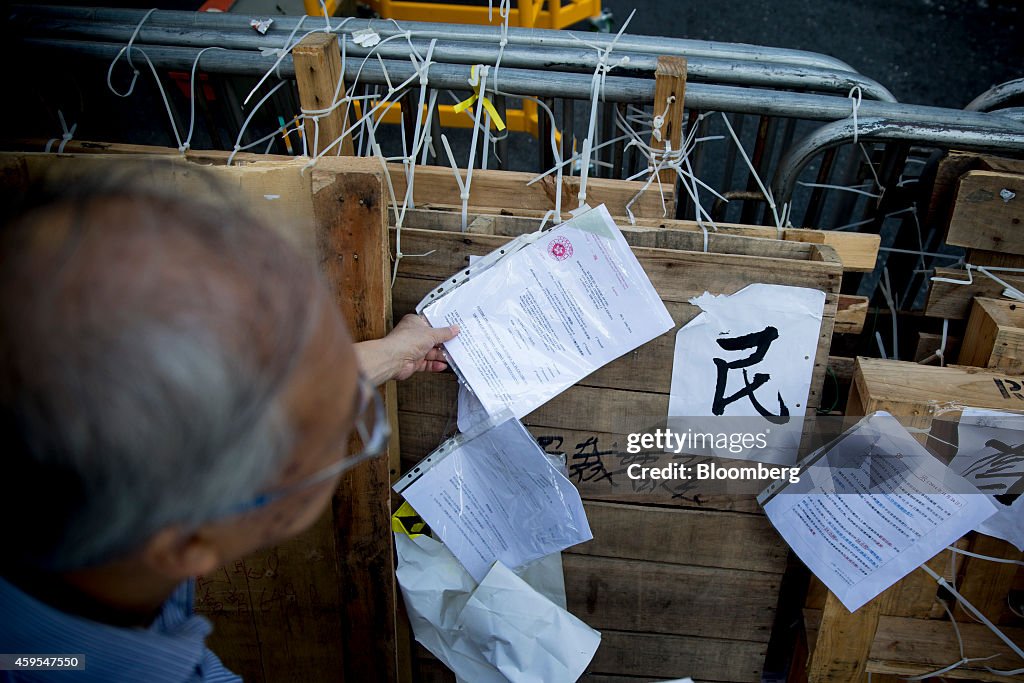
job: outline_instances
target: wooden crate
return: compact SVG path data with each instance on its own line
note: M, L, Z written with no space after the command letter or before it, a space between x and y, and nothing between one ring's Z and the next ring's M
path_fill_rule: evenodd
M390 522L390 459L381 457L360 466L344 476L332 505L307 532L276 547L253 554L198 580L196 609L215 623L208 643L228 667L249 681L386 681L409 677L400 673L398 631ZM356 339L375 338L386 334L391 318L383 171L374 159L326 158L314 169L301 174L302 160L261 161L244 166L209 168L197 175L193 164L147 155L134 160L141 172L181 191L206 192L205 182L211 175L225 187L238 191L259 215L309 258L311 268L319 266ZM18 191L48 172L58 171L70 178L103 172L110 159L95 155L0 154L0 177L5 188ZM397 471L397 443L392 446Z
M1024 304L1015 301L991 299L980 297L974 300L958 362L965 365L1013 370L1024 370Z
M946 237L946 244L1019 255L1024 254L1024 230L1020 227L1024 216L1024 175L990 171L969 171L961 177Z
M821 610L820 623L806 670L811 682L862 681L866 673L911 675L924 673L960 659L950 623L942 621L945 613L937 599L937 583L922 571L913 572L851 615L831 592L820 599L821 593L811 590L807 607ZM1024 409L1023 378L1003 372L956 366L942 368L905 362L858 358L849 401L858 407L857 416L883 410L902 418L905 425L928 430L936 417L955 418L964 406L1012 410ZM959 558L957 584L961 593L996 624L1020 627L1024 622L1007 608L1007 595L1023 578L1020 566L994 563L974 558ZM971 532L957 543L962 547L985 555L1020 560L1024 555L1006 542ZM993 646L991 638L975 629L969 629L972 641L978 648L967 656L983 656L1006 649ZM948 575L950 564L949 552L943 551L927 563L937 574ZM946 676L997 680L974 665ZM1005 666L1013 668L1012 662L1002 658Z
M631 419L666 415L675 335L670 332L602 368L523 419L548 452L566 454L571 478L582 494L595 540L564 552L568 609L603 633L602 644L583 680L610 681L626 675L662 679L689 675L708 681L760 681L787 555L787 547L760 512L753 497L719 496L672 490L636 491L621 471L625 458L625 434ZM712 234L708 253L702 253L703 235L685 230L622 230L677 325L687 323L700 311L687 300L706 291L729 295L756 281L824 289L827 297L808 410L818 406L837 305L842 268L832 248L822 245ZM411 311L424 295L449 274L467 266L469 255L482 255L503 244L520 229L509 222L494 221L492 228L510 235L402 228L402 251L429 255L401 260L393 293L395 316ZM439 444L454 424L458 384L451 375L420 376L400 385L398 394L403 466L412 466ZM448 680L422 649L415 660L422 680ZM434 227L451 226L440 218Z

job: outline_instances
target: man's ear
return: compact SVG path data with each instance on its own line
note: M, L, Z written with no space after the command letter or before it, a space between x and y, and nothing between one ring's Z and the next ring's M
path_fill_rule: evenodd
M205 534L202 528L188 532L178 527L167 527L156 534L146 543L142 555L142 560L151 570L174 581L181 581L188 578L208 574L223 563L222 554L214 536Z

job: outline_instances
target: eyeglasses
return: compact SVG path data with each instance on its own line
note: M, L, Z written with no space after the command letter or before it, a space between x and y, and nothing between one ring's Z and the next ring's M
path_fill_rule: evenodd
M391 432L384 404L380 394L366 378L360 375L358 384L359 392L355 429L363 445L362 451L354 455L348 455L301 480L297 482L262 493L249 501L233 507L223 516L230 516L252 511L316 485L339 475L365 461L381 454L386 449Z

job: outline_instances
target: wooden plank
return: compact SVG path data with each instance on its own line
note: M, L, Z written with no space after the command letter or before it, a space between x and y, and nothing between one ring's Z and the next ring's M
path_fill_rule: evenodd
M974 300L959 358L960 364L980 367L999 368L1009 370L1024 370L1024 306L1019 302L978 297Z
M867 672L901 675L918 675L944 667L961 659L956 635L949 621L916 619L901 617L884 616L879 619L877 635L865 667ZM1020 659L1008 653L1008 648L986 626L961 619L958 623L967 658L986 657L992 654L1003 653L993 659L968 663L942 675L947 678L987 681L1023 681L1023 676L1007 677L990 674L984 667L999 669L1015 669L1021 666ZM1024 642L1024 629L1003 627L1004 633L1017 643Z
M844 270L854 272L870 272L874 270L877 260L880 244L880 235L871 233L858 233L800 228L785 228L783 239L789 240L828 245L834 248L842 261Z
M877 257L880 238L877 234L840 232L792 228L785 228L783 232L783 240L831 246L836 252L844 271L860 272L873 270ZM492 214L482 213L480 207L475 207L468 214L469 223L486 216L492 227L488 234L515 236L535 231L544 212L536 212L531 216L516 215L508 209L494 209ZM439 209L432 203L430 208L421 207L406 210L403 227L461 232L461 208L452 206ZM626 218L612 215L629 242L629 234L662 230L704 233L696 221L637 218L634 226ZM778 230L770 227L723 223L717 223L717 230L709 231L709 249L716 252L716 237L728 235L778 240ZM654 242L646 242L638 239L629 243L635 246L660 246ZM392 227L396 217L392 214ZM702 244L695 249L702 251Z
M659 151L669 149L678 153L682 145L683 114L687 77L687 61L683 56L658 56L655 74L655 90L653 110L655 122L661 120L661 126L656 128L651 137L650 144L651 148ZM678 177L675 169L664 169L659 172L659 178L662 185L668 187L675 187ZM669 213L675 214L674 205Z
M961 178L946 238L946 244L1014 254L1024 254L1024 231L1020 228L1024 213L1024 176L987 171L970 171Z
M975 249L967 249L966 258L966 262L978 266L987 266L1017 268L1024 268L1024 256L1010 253L990 251Z
M930 364L935 365L939 364L938 359L934 357L938 349L942 348L942 335L933 333L919 331L914 354L914 362L920 362L932 356L933 358ZM962 339L958 336L947 334L943 354L947 364L957 361Z
M756 572L695 567L646 561L642 562L565 553L563 560L568 610L596 630L612 629L661 634L719 638L768 643L782 575Z
M592 541L573 547L568 553L625 559L684 564L697 567L718 568L782 574L785 570L788 548L764 516L700 510L680 510L656 507L643 507L600 502L586 502L585 507L592 529L600 530ZM728 528L728 542L723 542L722 530Z
M337 94L339 99L345 92L337 34L317 31L306 36L292 49L297 87L302 109L308 112L328 110L333 105ZM327 114L306 118L304 123L305 139L311 155L317 155L327 150L330 155L354 155L352 136L348 135L338 141L348 128L348 103Z
M865 672L865 655L869 650L875 635L881 604L879 598L871 601L852 614L845 608L835 595L830 592L827 597L813 650L808 663L808 680L812 683L853 683L861 680Z
M1024 408L1024 378L1017 374L994 370L959 366L935 367L900 361L891 361L858 357L856 378L865 409L869 411L884 409L895 415L932 415L939 411L967 405L982 408L1017 410Z
M476 169L473 175L469 205L477 212L494 213L528 211L539 217L554 208L555 188L551 177L527 186L536 175L531 173ZM419 207L436 204L450 208L461 207L461 192L451 170L432 166L417 166L414 203ZM588 178L588 193L593 205L604 203L613 215L626 216L625 206L643 189L644 182L597 178ZM138 154L181 158L180 152L172 148L72 140L65 148L67 153ZM638 218L663 218L666 214L658 188L648 188L630 208ZM189 150L185 155L186 160L201 164L224 165L232 153L218 150ZM579 177L563 177L563 218L568 210L576 206L573 200L579 188ZM269 161L295 161L291 156L238 153L232 162L237 165ZM405 170L401 164L387 164L396 195L401 202L406 192ZM666 204L674 200L674 192L669 188L664 188ZM42 149L47 142L43 140L33 144L32 149ZM387 203L391 203L393 197L387 196Z
M838 300L834 334L860 334L863 330L869 306L869 298L861 296L840 294Z
M334 497L333 509L342 597L345 617L342 621L343 640L335 646L344 651L344 680L396 680L397 672L396 585L393 568L393 542L390 526L390 491L389 458L381 456L361 464L344 477ZM313 199L317 220L317 241L320 266L356 341L383 337L390 329L391 305L386 210L383 173L374 160L361 160L363 172L353 172L354 160L341 160L327 157L312 171Z
M626 433L615 434L588 429L584 430L571 429L556 425L537 424L534 412L524 418L524 423L547 453L566 458L569 477L585 500L651 504L717 510L759 513L756 497L763 485L754 481L740 490L734 485L727 488L718 482L680 481L635 482L626 477L626 469L631 462L644 462L649 466L663 466L672 462L671 454L633 456L626 452ZM399 425L403 435L402 466L407 470L436 448L454 430L455 418L448 406L453 406L455 387L452 381L446 391L440 383L432 389L410 395L402 392L408 400L399 414ZM420 413L424 406L441 405L442 415ZM558 422L557 418L541 417L540 422ZM716 464L725 465L731 461L718 460ZM751 559L759 558L759 553L753 552Z
M701 681L724 681L740 683L760 683L762 666L766 651L766 644L743 641L694 637L636 633L606 629L602 634L602 642L588 670L592 674L645 676L654 679L667 679L689 676Z
M556 191L554 179L550 176L528 185L536 177L535 173L474 169L469 198L469 207L497 207L483 213L523 210L546 212L555 208ZM604 203L612 215L626 216L626 204L639 195L631 210L637 216L652 218L664 216L665 210L657 187L644 189L644 182L597 178L587 178L587 201L593 206ZM418 207L427 203L461 207L461 191L451 169L432 166L417 166L414 184L414 202ZM576 196L579 190L580 178L575 176L563 176L561 207L564 219L568 217L568 211L578 206ZM407 190L407 182L401 165L389 164L394 191L400 206ZM673 199L674 194L670 188L664 188L666 204Z
M1008 597L1018 575L1024 572L1020 565L1001 563L973 557L960 557L963 567L961 572L963 576L959 589L962 595L972 604L995 623L1024 626L1024 619L1013 614L1009 607ZM970 535L970 551L984 556L1020 561L1024 561L1024 554L1005 541L983 534L975 533ZM968 619L973 619L962 607L958 605L957 613Z
M340 589L333 515L329 509L309 530L275 547L256 552L197 580L195 609L213 622L214 628L207 642L228 668L248 681L272 683L295 674L307 681L336 680L345 669L345 653L342 649L345 605ZM331 643L333 647L321 647L316 643Z
M966 319L969 315L972 298L979 297L1000 298L1005 287L994 280L979 273L973 273L973 281L968 284L968 277L964 270L940 267L935 269L934 277L948 278L964 284L957 284L932 280L925 309L925 315L932 317L954 319ZM1024 278L1001 272L998 277L1014 287L1024 288Z

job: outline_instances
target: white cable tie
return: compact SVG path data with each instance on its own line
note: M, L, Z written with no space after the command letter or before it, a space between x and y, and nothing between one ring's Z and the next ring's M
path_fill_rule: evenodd
M955 546L948 546L946 549L952 552L970 557L998 563L1024 566L1024 561L1017 560L1006 558L1002 558L976 553L961 549Z
M876 199L881 198L882 195L877 194L864 190L865 185L857 186L846 186L831 184L818 183L798 181L798 184L806 187L828 189L852 192Z
M881 333L876 330L875 333L875 337L880 353L882 360L888 360L888 356L886 352L882 339Z
M853 134L853 143L857 145L859 136L858 125L858 114L862 99L862 92L859 85L854 85L848 93L848 97L851 101L852 105L852 116L854 129Z
M133 92L140 73L139 69L135 66L132 57L133 45L144 24L155 11L157 8L149 9L136 26L127 44L120 50L111 63L108 68L107 77L107 84L109 89L116 95L123 98L130 96ZM134 73L127 92L123 94L117 91L113 86L111 81L112 77L112 72L116 64L124 54Z

